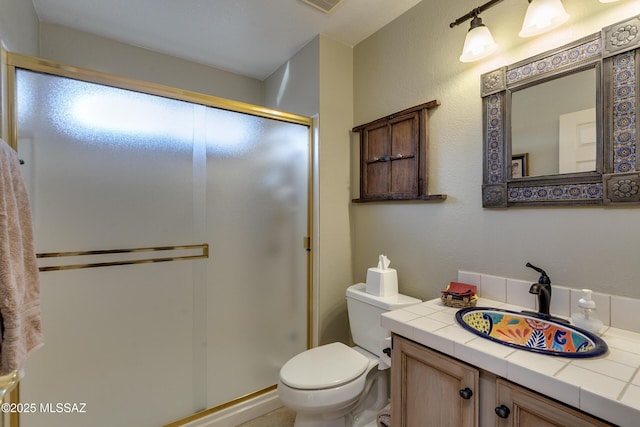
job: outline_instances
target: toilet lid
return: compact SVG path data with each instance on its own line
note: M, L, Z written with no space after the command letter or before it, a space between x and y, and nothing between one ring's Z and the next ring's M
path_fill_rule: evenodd
M367 369L369 362L368 358L342 343L332 343L305 351L295 356L284 365L280 372L280 378L283 383L291 387L301 389L322 389L335 387L348 382L362 375Z

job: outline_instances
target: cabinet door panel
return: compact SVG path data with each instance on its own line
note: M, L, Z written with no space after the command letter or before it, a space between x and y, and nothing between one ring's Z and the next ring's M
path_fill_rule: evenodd
M601 421L577 410L502 379L497 379L497 405L504 405L510 409L509 417L502 419L498 417L497 427L509 427L513 426L524 427L561 427L574 426L578 427L605 426L611 425Z
M366 142L363 146L364 150L364 161L363 165L366 169L365 172L364 191L371 196L379 196L388 194L390 186L389 177L389 162L378 163L373 159L379 159L388 156L389 146L388 142L389 138L389 130L388 125L384 124L380 126L370 128L365 131L366 138Z
M391 144L389 155L396 159L391 162L391 193L401 195L418 195L418 175L419 129L419 117L417 112L412 114L400 117L391 121L389 126L391 130ZM399 155L403 157L398 159Z
M392 372L392 426L397 427L433 426L442 427L470 427L478 425L478 392L479 370L395 335L394 336ZM473 394L467 399L461 397L459 391L469 387Z
M389 193L390 182L389 181L389 163L373 163L366 166L367 174L367 182L366 184L367 194L373 197L378 196L383 196Z

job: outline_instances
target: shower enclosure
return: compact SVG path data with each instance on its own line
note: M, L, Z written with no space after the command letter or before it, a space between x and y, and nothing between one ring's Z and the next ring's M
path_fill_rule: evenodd
M9 54L9 88L14 94L13 133L32 205L41 284L42 318L45 346L30 357L20 389L20 402L37 404L36 410L20 414L20 427L127 426L156 427L274 388L281 365L309 346L309 278L311 122L308 118L64 66L42 60Z

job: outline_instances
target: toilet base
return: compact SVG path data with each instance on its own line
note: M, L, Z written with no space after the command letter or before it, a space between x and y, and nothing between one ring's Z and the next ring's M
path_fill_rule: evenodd
M377 417L375 417L371 420L364 424L349 423L349 421L343 417L339 420L326 421L328 420L319 421L316 419L306 420L301 418L299 421L296 417L296 421L293 427L350 427L348 426L356 427L377 427Z
M377 413L381 410L388 404L389 388L389 371L381 371L375 368L369 372L366 389L361 397L361 400L354 404L353 408L349 413L334 419L328 419L319 414L307 414L298 412L295 419L294 427L377 427Z
M340 419L332 420L328 420L320 419L316 416L311 416L303 414L297 414L295 420L294 427L348 427L352 424L347 423L346 417L341 417Z

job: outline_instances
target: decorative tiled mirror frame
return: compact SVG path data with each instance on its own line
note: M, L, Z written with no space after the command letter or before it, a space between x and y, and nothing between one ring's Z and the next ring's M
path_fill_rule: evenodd
M481 94L483 101L483 174L482 199L484 208L501 208L516 206L593 204L600 205L627 205L640 203L640 148L638 144L638 133L640 129L638 79L640 72L640 15L604 28L598 33L562 47L482 75L481 80ZM599 159L595 171L534 177L511 178L510 108L512 90L562 73L595 67L597 75L597 111Z

